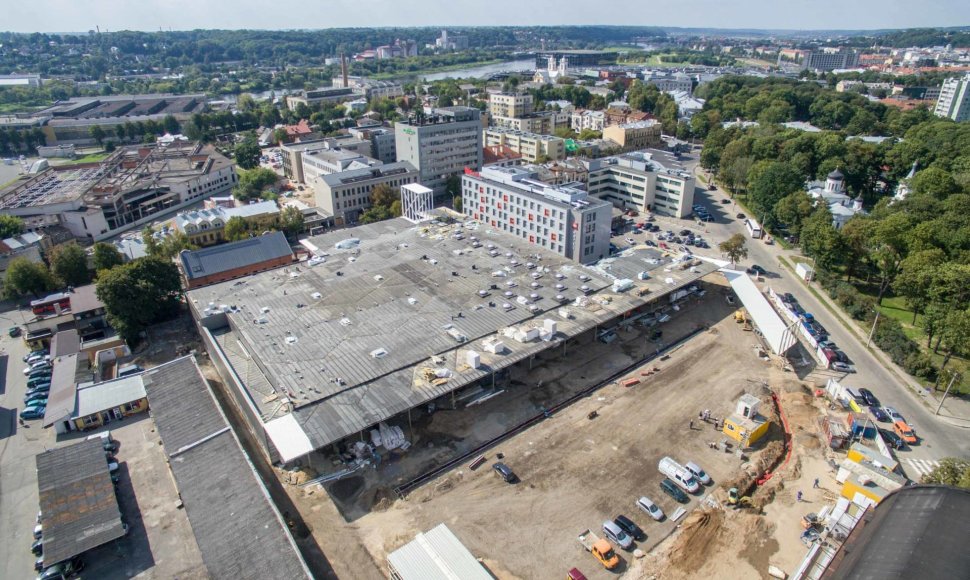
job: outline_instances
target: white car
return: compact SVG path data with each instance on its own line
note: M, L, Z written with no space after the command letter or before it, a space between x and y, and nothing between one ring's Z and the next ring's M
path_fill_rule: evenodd
M709 475L697 464L689 460L684 467L694 475L703 485L707 485L711 483L711 479Z
M636 501L637 507L648 514L656 521L662 521L664 518L664 513L654 502L644 495Z
M312 267L316 265L321 264L326 262L326 258L322 256L312 256L307 262L307 267Z
M633 245L636 243L634 239L629 237L627 237L626 239L625 237L625 242L631 245Z
M904 417L895 409L892 407L887 406L882 408L890 418L892 422L901 421L905 421Z

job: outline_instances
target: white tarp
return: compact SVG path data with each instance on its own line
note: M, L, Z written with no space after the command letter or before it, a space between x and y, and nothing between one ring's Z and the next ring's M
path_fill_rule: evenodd
M782 355L795 344L796 339L788 326L775 311L756 285L745 272L727 269L723 269L722 272L743 304L752 320L761 332L769 346L776 354Z
M291 413L264 423L264 427L273 444L279 453L282 461L285 463L313 452L313 447L305 432Z

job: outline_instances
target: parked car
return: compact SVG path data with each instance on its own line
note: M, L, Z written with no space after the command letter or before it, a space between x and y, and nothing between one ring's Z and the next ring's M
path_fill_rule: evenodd
M626 237L624 241L628 244L633 245L636 243L634 239L629 237Z
M838 361L842 363L849 364L851 361L845 353L839 349L833 349L833 350ZM824 332L824 329L821 331Z
M884 410L877 406L870 406L869 409L874 418L878 421L883 422L890 422L890 418L884 411Z
M745 214L741 213L737 213L739 214L736 214L737 219L746 219L746 218Z
M84 562L78 556L73 559L58 563L44 570L37 580L58 580L75 575L84 568Z
M713 481L710 477L699 465L691 461L689 461L683 465L701 484L708 485Z
M624 550L630 550L633 546L633 539L613 521L608 520L603 523L602 528L606 536Z
M766 275L767 271L759 265L754 264L745 271L749 274Z
M37 392L35 393L28 393L24 398L24 406L45 405L48 398L48 392Z
M40 361L28 366L23 369L23 375L30 375L32 372L51 369L51 365L49 361Z
M635 540L640 541L646 539L646 535L640 527L636 525L633 521L624 515L621 514L614 518L614 522L624 531Z
M517 477L511 469L505 464L501 462L498 462L493 465L493 470L507 483L514 483L517 479Z
M660 487L662 491L680 503L687 503L689 500L688 496L672 481L667 477L660 482Z
M656 521L662 521L665 517L663 512L652 500L645 496L641 496L636 502L637 507L646 513Z
M31 551L34 556L41 556L43 552L43 539L36 539L31 545Z
M567 580L587 580L587 578L578 568L573 568L568 571L567 576Z
M43 535L43 529L42 524L39 523L35 525L33 532L33 537L36 539L40 539Z
M49 377L36 377L27 381L27 389L33 389L41 385L50 385L51 381Z
M906 444L910 445L914 445L918 443L918 439L913 430L904 420L900 419L895 421L893 424L893 429L896 434L901 437Z
M715 221L713 217L705 214L704 216L700 216L701 221L707 222L711 222Z
M25 362L29 365L42 361L46 360L50 360L50 356L44 351L40 351L38 352L30 353L24 358L24 362Z
M888 406L884 406L883 409L893 422L898 421L905 421L904 417L896 410L892 407Z
M892 431L885 429L879 428L878 431L885 441L891 448L899 450L905 449L906 445L902 438Z
M854 368L848 364L842 362L836 361L831 364L831 369L839 372L848 373L852 373L856 372Z
M36 404L25 408L20 412L19 417L24 420L34 420L43 418L46 409L46 405Z
M879 401L869 389L865 388L860 388L859 393L865 402L865 404L871 407L879 407Z
M27 353L22 359L25 363L32 357L39 357L41 358L49 355L49 351L46 349L39 349Z

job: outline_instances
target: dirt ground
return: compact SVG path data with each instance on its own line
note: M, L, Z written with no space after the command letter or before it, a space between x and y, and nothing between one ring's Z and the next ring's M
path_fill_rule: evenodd
M646 552L675 530L676 521L653 522L633 506L640 495L650 496L669 516L679 505L660 491L657 463L664 455L700 463L718 483L736 475L743 463L735 454L709 449L708 442L724 438L713 426L696 420L694 430L688 424L704 408L720 418L733 411L736 399L744 391L764 395L763 381L779 382L792 375L782 371L779 364L756 357L757 338L736 325L720 293L713 292L708 300L679 315L683 335L704 320L713 326L670 352L670 358L646 365L661 371L645 378L632 389L612 384L488 452L486 465L473 472L465 465L412 492L405 501L375 493L368 506L338 499L349 523L337 519L328 495L320 490L307 497L301 488L289 488L309 526L316 530L346 529L353 533L317 535L325 553L342 555L332 560L340 576L366 577L365 569L378 575L388 553L441 522L446 523L475 555L479 556L499 579L545 577L577 565L590 578L612 578L578 543L575 536L588 527L599 532L602 522L622 513L635 520L647 532L647 540L637 545ZM459 412L473 420L463 428L444 413L433 414L429 431L451 431L457 440L468 437L481 426L505 417L487 405ZM496 478L489 467L499 456L520 476L520 483L509 485ZM599 368L605 377L615 363L594 352L585 370ZM623 569L632 571L633 553L623 552ZM692 497L688 510L700 504L710 488ZM624 346L614 341L610 350L624 355ZM561 379L573 383L584 381L569 373ZM664 326L665 338L676 336L672 326ZM644 338L620 336L638 345ZM748 556L760 567L759 553ZM780 437L781 429L776 429L767 439ZM594 409L599 416L591 420L586 417ZM366 566L361 544L371 562ZM533 385L531 374L522 380ZM359 481L345 487L363 486Z

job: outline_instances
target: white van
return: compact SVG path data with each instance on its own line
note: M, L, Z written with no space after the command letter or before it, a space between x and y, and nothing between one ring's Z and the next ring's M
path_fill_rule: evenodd
M697 481L689 471L671 458L665 457L660 460L658 467L659 471L689 493L694 493L698 491L700 487Z

